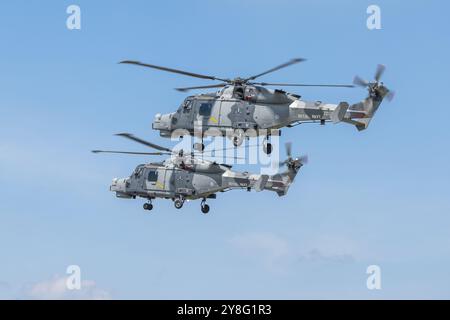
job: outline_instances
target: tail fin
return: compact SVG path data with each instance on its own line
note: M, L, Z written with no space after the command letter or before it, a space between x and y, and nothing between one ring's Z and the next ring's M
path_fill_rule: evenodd
M375 99L369 96L361 102L354 104L349 108L349 117L342 121L355 125L359 132L360 131L367 129L369 124L377 110L383 99Z
M267 183L268 179L269 181L269 176L267 175L261 175L258 180L254 183L253 188L258 192L262 191L265 187Z
M354 84L368 89L369 95L361 102L351 105L346 116L342 121L355 125L359 131L367 129L370 122L385 97L389 100L392 100L394 96L394 92L388 89L380 80L380 79L386 67L382 65L378 65L373 82L369 82L357 76L354 78Z
M346 102L340 102L338 106L336 107L331 115L331 120L333 123L337 123L343 121L345 117L347 111L349 107L348 103Z
M277 192L278 196L282 196L286 195L290 186L294 181L297 174L306 161L306 157L301 157L303 158L289 159L285 162L287 166L287 170L285 172L278 174L269 176L264 188L266 190Z

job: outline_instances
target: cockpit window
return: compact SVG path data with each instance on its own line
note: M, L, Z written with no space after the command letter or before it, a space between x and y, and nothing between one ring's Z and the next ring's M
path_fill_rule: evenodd
M254 101L256 99L257 93L255 88L250 86L246 86L248 87L245 87L245 100Z
M234 89L234 90L233 94L234 98L239 99L243 99L244 97L244 88L241 86L236 85Z
M142 175L143 169L143 167L142 166L138 166L135 170L134 172L134 176L137 178L138 178Z
M223 89L218 90L218 94L220 95L224 94L224 92L230 87L227 85L222 88Z
M183 110L183 112L187 113L188 112L191 110L192 106L192 101L190 100L185 100L182 106Z
M153 182L157 181L158 176L158 172L155 170L150 170L148 174L148 181L152 181Z
M201 103L199 109L199 115L204 116L211 116L212 104L208 102L203 102L205 103Z

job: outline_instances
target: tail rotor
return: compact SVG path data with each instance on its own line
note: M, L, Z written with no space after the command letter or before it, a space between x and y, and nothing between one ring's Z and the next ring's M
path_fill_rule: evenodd
M356 85L362 87L367 87L369 86L369 82L368 82L360 77L359 76L355 76L353 82Z
M380 80L386 69L385 65L379 64L376 69L374 77L374 81L370 82L358 76L355 76L353 82L357 86L367 88L371 97L376 98L378 97L382 99L386 97L390 101L392 101L395 95L395 92L390 90L386 87L384 85Z
M296 158L292 158L292 142L287 142L286 144L285 142L285 147L287 158L287 159L280 163L280 167L287 165L288 169L292 170L296 173L300 168L300 167L308 163L308 156L306 155L301 156Z
M376 82L379 82L386 68L384 65L380 64L378 64L375 74L375 78L374 76Z

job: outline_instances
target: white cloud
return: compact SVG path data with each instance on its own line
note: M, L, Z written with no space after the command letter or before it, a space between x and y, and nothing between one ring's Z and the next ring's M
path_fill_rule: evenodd
M22 295L24 299L49 300L74 300L78 299L89 300L102 300L111 299L111 296L109 292L103 289L99 288L95 282L91 280L81 280L81 290L69 290L66 285L67 276L63 276L55 275L50 279L28 285L23 289Z
M348 253L325 253L320 250L316 248L314 248L305 254L299 255L299 261L303 262L304 261L318 262L325 261L343 263L349 263L354 262L354 256Z
M271 233L246 233L248 234L237 235L230 239L230 243L244 254L247 256L256 256L261 258L266 266L271 269L277 268L278 263L292 254L287 241Z
M351 245L351 242L338 238L329 237L317 239L308 243L303 242L299 245L296 244L272 233L262 233L254 232L252 233L246 233L232 237L229 242L245 256L254 259L261 259L265 267L273 271L285 271L287 267L294 266L299 263L318 263L322 262L331 263L351 263L355 261L354 257L355 247Z
M238 235L234 237L230 240L231 243L243 250L248 250L252 251L257 250L262 252L266 254L271 257L276 257L285 255L289 253L288 243L283 239L273 234L269 233L246 233L248 234Z

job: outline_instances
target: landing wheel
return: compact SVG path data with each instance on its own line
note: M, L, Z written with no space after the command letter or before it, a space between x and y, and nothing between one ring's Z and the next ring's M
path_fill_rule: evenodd
M153 205L150 203L145 203L143 206L144 210L151 210L153 209Z
M269 139L270 139L270 135L267 135L263 141L263 152L268 155L270 155L271 154L273 149Z
M182 208L184 203L183 199L178 198L174 200L174 205L176 209L180 209Z
M201 141L200 146L199 146L201 150L199 151L203 152L205 148L204 142L204 138L202 134Z
M201 209L202 213L206 214L208 213L210 209L209 205L205 203L205 200L203 200L201 204Z
M200 152L203 152L205 148L205 145L202 143L194 143L193 145L193 149Z
M240 146L241 142L240 144L240 139L237 137L233 137L232 142L235 147L236 147Z
M272 144L269 142L267 142L263 144L263 149L264 153L267 153L265 154L270 155L272 152Z

